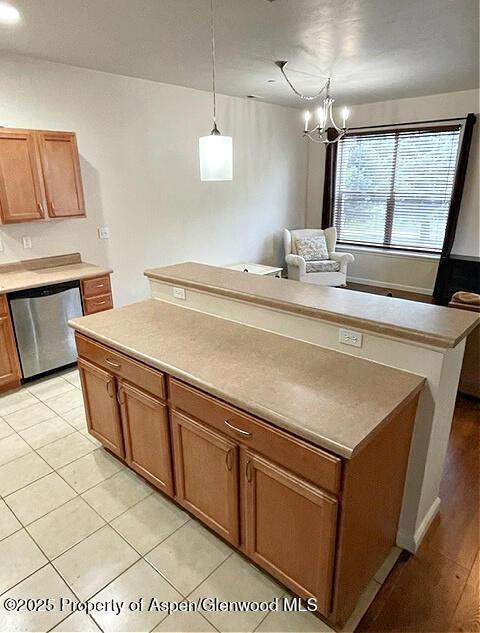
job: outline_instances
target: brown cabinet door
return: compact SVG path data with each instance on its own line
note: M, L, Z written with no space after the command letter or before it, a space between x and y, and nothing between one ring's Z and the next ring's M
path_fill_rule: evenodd
M0 222L5 224L43 219L45 214L44 200L45 200L40 163L34 133L27 130L8 130L0 128Z
M0 314L0 391L8 388L12 388L19 385L21 374L16 347L12 325L8 314Z
M172 412L172 422L174 445L174 457L177 497L178 502L208 525L226 540L235 545L239 544L238 487L238 445L216 432L176 412Z
M330 611L336 525L337 501L309 483L251 452L242 450L241 467L245 482L243 488L243 511L242 518L245 522L245 550L248 556L303 598L316 598L318 612L326 614Z
M116 390L115 379L113 375L90 364L82 359L78 359L78 365L81 379L88 429L91 435L98 439L103 445L121 458L125 456L119 409Z
M68 132L43 132L38 132L39 148L43 171L48 207L49 216L54 218L78 216L85 216L85 209L81 177L79 157L75 134Z
M137 388L121 381L118 388L118 398L121 405L122 422L126 456L126 460L130 467L136 471L168 495L173 496L173 483L170 440L167 405Z

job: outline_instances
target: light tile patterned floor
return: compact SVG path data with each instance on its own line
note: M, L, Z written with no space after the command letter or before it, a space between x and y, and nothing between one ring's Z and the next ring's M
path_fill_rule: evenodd
M72 602L86 599L136 601L140 598L179 602L185 598L216 597L226 600L271 600L286 595L285 590L243 558L103 449L87 432L78 372L72 370L24 387L20 390L0 397L0 631L155 631L186 632L235 631L240 632L265 631L326 632L332 630L311 614L252 612L248 613L196 612L167 613L155 610L130 611L126 606L118 616L106 611L89 614L66 611L19 612L5 610L6 598L69 598Z

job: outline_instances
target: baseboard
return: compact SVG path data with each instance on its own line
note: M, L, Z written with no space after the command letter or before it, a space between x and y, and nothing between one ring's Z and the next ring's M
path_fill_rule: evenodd
M440 504L440 499L438 496L434 501L413 535L400 531L397 534L397 545L402 548L414 554L415 554L431 524L439 510Z
M400 290L415 293L427 295L431 296L433 291L431 289L406 285L400 284L377 280L374 280L347 276L347 282L349 282L379 287L383 287L389 289Z

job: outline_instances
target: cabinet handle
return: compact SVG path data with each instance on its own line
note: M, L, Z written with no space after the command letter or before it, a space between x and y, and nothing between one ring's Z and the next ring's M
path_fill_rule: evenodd
M231 471L232 469L232 448L229 448L226 454L226 467L228 471Z
M37 203L38 208L42 216L44 216L45 215L44 211L43 206L41 203Z
M100 284L96 285L96 288L103 288L104 286L103 282L102 284Z
M246 478L249 483L252 482L252 469L251 460L248 460L246 464L245 472Z
M113 387L113 383L114 383L113 379L111 379L107 382L106 387L108 395L112 398L112 396L113 398L115 394L114 387L111 391L110 387Z
M251 433L235 426L231 424L228 420L224 420L224 424L229 428L242 435L242 436L249 437L252 435Z
M123 391L121 386L120 385L117 391L117 400L120 405L124 405L125 401L122 398Z
M55 205L53 201L50 202L50 203L52 211L55 212L56 210L56 209Z
M121 364L117 363L113 361L108 358L105 358L105 362L111 366L117 368L121 368Z
M103 301L97 302L94 304L97 305L97 306L106 304L106 302L104 299Z

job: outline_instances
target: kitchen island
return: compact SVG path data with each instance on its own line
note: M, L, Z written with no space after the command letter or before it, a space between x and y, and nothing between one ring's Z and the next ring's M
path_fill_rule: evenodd
M146 271L153 297L327 348L426 377L426 386L419 399L407 476L406 489L397 538L398 545L412 552L417 550L440 506L439 491L462 363L466 338L479 321L478 315L450 308L336 288L323 287L291 280L263 278L218 267L188 262Z
M316 598L318 613L339 630L346 624L360 598L379 571L392 564L412 432L418 397L426 381L423 377L230 320L154 299L70 321L76 331L79 365L89 430L104 446L162 491L302 598Z

